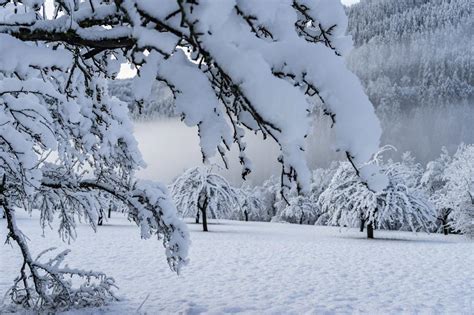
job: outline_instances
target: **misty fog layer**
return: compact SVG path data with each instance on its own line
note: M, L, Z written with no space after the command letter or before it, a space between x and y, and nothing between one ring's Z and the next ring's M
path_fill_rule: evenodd
M391 155L396 159L405 151L411 151L420 163L425 164L439 155L442 146L446 146L452 154L461 142L474 143L474 108L468 104L432 109L424 108L418 108L408 113L397 114L391 116L387 114L382 115L382 124L384 131L381 145L390 144L399 149ZM165 119L147 122L137 122L135 126L135 134L139 142L139 146L148 167L140 172L139 176L144 178L157 180L168 183L188 168L202 164L198 137L196 128L190 128L177 119ZM247 182L252 185L259 184L273 175L278 176L280 171L280 166L277 161L279 150L276 144L270 139L263 141L261 135L256 135L247 131L246 140L248 144L247 153L253 164L253 172L247 177ZM343 158L343 155L336 153L331 146L333 136L328 119L324 116L315 120L313 129L307 141L307 160L310 168L326 167L333 161ZM241 180L237 149L234 147L228 155L229 169L220 171L230 181L235 185L240 185ZM215 158L216 164L223 165L219 158Z

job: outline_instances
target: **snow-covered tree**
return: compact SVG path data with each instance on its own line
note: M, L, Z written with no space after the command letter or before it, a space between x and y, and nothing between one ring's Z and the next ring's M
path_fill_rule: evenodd
M239 207L239 194L238 190L231 186L224 177L218 174L214 173L210 167L195 167L187 170L174 181L170 187L171 194L179 213L184 217L195 217L198 224L202 214L203 231L208 231L207 222L208 217L218 219L230 219Z
M275 176L271 176L270 178L264 181L261 185L254 187L253 193L258 200L262 203L263 211L261 215L263 221L270 221L276 215L277 211L275 205L278 196L281 192L281 185L279 180Z
M306 224L314 224L319 215L319 208L316 200L308 196L299 195L294 197L290 198L288 206L283 209L279 214L279 220L291 223Z
M156 235L163 240L169 264L172 270L178 271L186 260L188 236L186 226L177 218L174 207L167 195L166 188L158 184L141 181L135 178L135 171L143 165L135 140L130 132L132 128L125 103L109 98L101 74L92 70L107 66L106 61L84 61L68 49L42 43L27 43L5 34L0 35L0 205L6 216L8 232L8 241L16 242L23 257L20 273L9 293L13 303L27 308L61 310L73 307L99 304L113 297L112 291L113 281L102 273L92 273L60 266L68 252L62 252L44 263L40 254L36 260L28 248L27 239L16 223L16 207L21 207L30 212L37 209L40 213L40 221L43 228L48 227L57 216L60 237L65 241L76 237L75 228L78 219L89 223L95 229L100 212L106 208L105 195L128 208L128 217L140 227L142 237L147 238ZM84 282L80 287L72 286L76 281L70 282L65 276L83 278ZM4 3L0 10L2 14L13 10L10 3ZM6 19L22 18L13 12ZM20 12L35 12L29 7L24 7ZM4 21L0 29L4 29L8 23ZM33 7L39 3L27 2Z
M292 223L307 224L314 224L321 214L321 213L318 203L318 199L322 192L324 192L330 183L333 176L338 166L338 162L332 162L328 169L319 168L312 171L312 179L310 192L304 196L299 196L293 190L293 194L286 200L281 197L281 195L277 196L275 203L275 207L277 210L277 214L274 219L274 221L283 221Z
M129 207L129 217L140 226L143 238L156 234L163 238L170 266L177 271L186 259L186 228L176 217L165 188L160 185L135 180L134 171L142 165L131 130L126 104L108 96L107 81L116 77L121 64L128 63L137 69L133 90L135 101L146 101L156 80L164 82L173 92L176 110L187 125L198 127L204 161L219 153L225 161L225 152L234 143L238 145L244 178L252 169L245 154L244 129L250 129L273 139L280 145L283 185L295 180L299 189L309 191L310 175L304 157L304 140L309 130L309 98L320 98L327 114L333 119L336 138L335 148L344 152L363 180L374 189L383 188L385 182L376 169L363 166L378 148L381 130L373 109L356 76L348 71L341 56L350 49L350 40L345 34L347 21L341 4L333 0L256 2L248 0L208 1L184 0L155 2L148 0L96 0L86 1L0 0L0 149L1 205L5 212L11 239L18 243L25 260L19 281L15 283L13 301L27 307L47 307L70 308L83 296L66 288L57 299L48 288L64 287L55 270L35 261L28 250L25 238L15 223L15 205L31 210L32 203L40 204L41 221L44 226L57 214L60 221L60 233L63 238L74 236L75 217L81 217L95 226L98 209L102 207L99 192L109 194ZM51 277L44 277L37 272L42 267ZM81 290L85 295L95 288Z
M413 171L419 167L412 164L412 160L408 158L408 161L395 163L391 162L384 164L382 168L389 180L387 187L381 191L370 190L367 186L355 173L354 169L346 162L341 162L329 186L320 196L318 202L321 208L322 216L318 219L318 223L343 226L360 226L361 232L366 224L368 238L373 238L373 227L392 229L407 229L415 231L422 230L429 231L435 218L434 208L418 186L413 186L414 178Z
M469 145L461 144L453 156L451 162L444 172L444 178L446 181L446 186L436 194L435 199L439 207L453 209L449 214L451 220L449 224L455 230L472 237L474 234L474 145Z
M234 216L235 217L240 220L251 221L264 221L267 215L267 209L263 200L261 199L259 194L260 190L246 185L238 189L239 206Z
M446 179L444 177L444 172L445 170L451 162L451 158L448 151L447 151L446 147L442 147L441 154L438 158L433 161L428 162L421 178L420 182L423 188L431 194L433 194L444 187L446 183Z
M440 197L445 195L447 187L446 188L447 180L445 176L445 171L451 163L451 158L447 149L443 146L440 157L428 163L422 176L420 182L422 187L426 192L430 200L437 208L437 222L436 231L448 234L450 230L450 226L449 223L452 210L449 203L445 203L446 199Z

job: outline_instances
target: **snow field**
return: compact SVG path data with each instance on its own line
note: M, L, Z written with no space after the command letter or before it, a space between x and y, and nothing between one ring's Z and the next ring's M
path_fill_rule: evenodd
M47 230L43 239L37 219L27 217L19 212L19 225L30 238L34 255L47 246L70 247L72 251L67 260L71 267L79 266L84 269L101 270L114 277L120 289L118 293L123 300L99 309L72 311L68 314L166 314L170 313L199 314L245 313L250 314L310 314L383 313L472 314L474 295L474 244L460 236L427 235L402 232L376 231L376 240L364 240L364 234L352 229L271 223L243 222L222 220L218 222L211 220L208 233L201 232L201 225L189 224L191 236L190 262L178 277L168 269L161 243L151 240L141 240L137 228L118 213L95 233L86 225L78 226L78 239L69 245L61 243L54 231ZM20 257L17 249L5 244L2 248L0 276L0 295L4 295L19 270ZM1 220L0 238L5 238L6 222Z

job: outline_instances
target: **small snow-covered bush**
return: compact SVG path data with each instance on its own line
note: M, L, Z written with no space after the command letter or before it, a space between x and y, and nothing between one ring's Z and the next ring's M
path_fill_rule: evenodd
M22 275L16 278L13 285L7 293L15 304L6 308L7 311L13 311L17 310L14 305L26 307L34 307L38 309L60 311L72 308L76 308L100 306L112 300L117 300L112 289L116 288L114 279L101 272L96 272L70 268L67 266L61 266L69 251L68 249L47 260L42 261L41 258L56 248L51 248L42 252L32 261L28 263L32 277L34 278L34 288L24 285L26 268L22 268ZM78 280L82 280L80 285L73 286L73 282Z

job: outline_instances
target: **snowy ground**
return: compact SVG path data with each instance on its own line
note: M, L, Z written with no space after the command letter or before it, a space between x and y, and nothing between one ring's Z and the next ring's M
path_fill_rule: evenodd
M79 261L83 268L104 270L115 278L120 288L121 301L98 310L76 312L82 314L157 314L178 313L189 314L212 313L288 314L353 313L413 313L474 314L474 244L458 236L448 236L376 231L377 240L365 240L363 234L353 230L333 228L270 223L249 223L229 221L211 222L209 233L200 232L201 226L190 224L192 241L191 262L180 276L173 274L167 266L161 244L153 240L140 240L137 229L123 217L117 214L94 234L88 226L78 227L78 239L69 246L58 241L56 232L48 230L42 239L38 221L24 216L19 221L19 225L31 239L31 247L35 253L49 246L69 247L73 250L68 260L71 266L77 266ZM19 256L17 251L9 245L2 245L0 260L0 293L2 297L19 269ZM6 227L5 220L0 220L0 238L5 239ZM137 311L143 301L143 306Z

